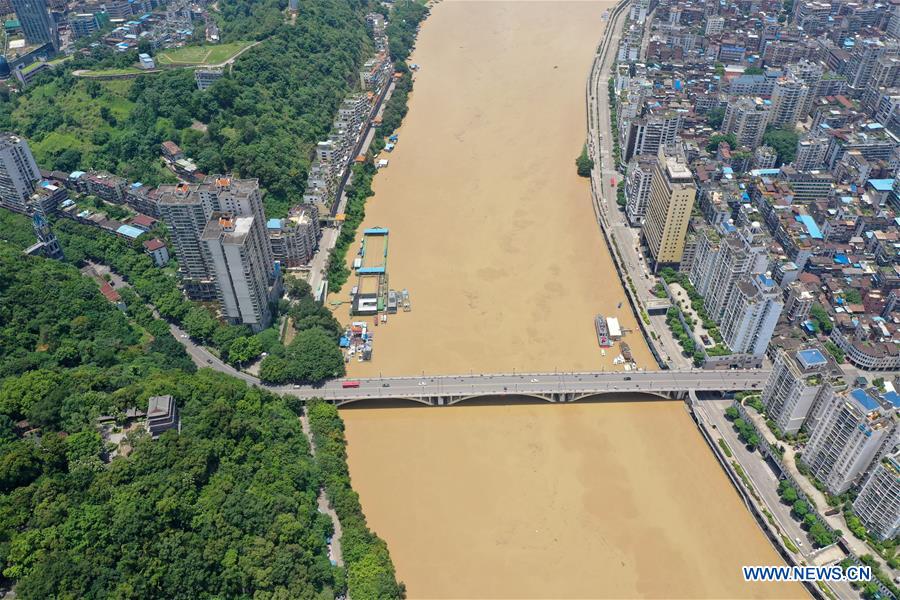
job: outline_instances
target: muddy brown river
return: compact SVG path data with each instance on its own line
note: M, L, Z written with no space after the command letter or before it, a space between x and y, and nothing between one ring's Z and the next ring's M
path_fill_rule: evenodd
M610 369L615 352L600 353L591 321L596 313L618 317L640 368L654 368L606 249L591 208L588 181L576 177L574 161L585 138L584 83L605 23L600 17L610 2L442 1L423 26L412 62L420 64L410 108L388 167L377 176L364 227L390 228L389 287L410 289L413 311L394 315L376 330L374 361L350 364L350 375ZM682 598L803 597L802 587L743 583L740 565L782 563L739 499L680 402L631 402L560 405L500 405L441 408L361 408L345 410L351 474L372 528L385 538L410 598ZM347 322L344 305L336 313Z

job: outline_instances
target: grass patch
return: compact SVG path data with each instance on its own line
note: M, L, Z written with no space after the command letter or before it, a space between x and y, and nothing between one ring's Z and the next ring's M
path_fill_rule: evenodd
M92 70L86 70L79 73L78 76L82 77L91 78L111 76L128 75L135 74L133 75L147 74L147 71L138 68L130 67L126 67L124 68L114 68L94 71Z
M785 535L781 533L781 538L787 549L793 553L798 553L799 550L792 540Z
M226 44L194 46L188 46L159 53L155 58L157 64L173 66L208 64L217 64L227 61L253 42L234 42Z
M718 443L724 453L726 457L730 458L734 455L731 450L726 441L722 438L718 438Z

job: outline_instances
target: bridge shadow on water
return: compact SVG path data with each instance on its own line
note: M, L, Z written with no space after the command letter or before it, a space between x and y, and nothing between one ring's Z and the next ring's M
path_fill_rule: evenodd
M647 393L618 392L616 393L601 393L589 396L572 402L560 403L554 403L544 399L532 396L515 394L502 396L478 396L464 399L447 406L433 407L416 400L400 398L392 399L364 399L340 405L340 410L359 410L409 408L443 408L527 405L582 404L602 404L630 402L683 402L679 400L675 400Z

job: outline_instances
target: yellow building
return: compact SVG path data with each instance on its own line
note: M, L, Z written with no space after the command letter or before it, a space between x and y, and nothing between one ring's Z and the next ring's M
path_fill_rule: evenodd
M649 247L655 270L668 265L676 265L681 261L684 249L686 233L696 193L696 189L690 169L675 157L666 154L661 146L651 183L650 197L641 233Z

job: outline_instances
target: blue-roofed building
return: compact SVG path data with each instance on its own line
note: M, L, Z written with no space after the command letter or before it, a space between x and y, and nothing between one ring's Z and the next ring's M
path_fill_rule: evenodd
M809 425L810 438L801 458L814 476L824 483L829 492L834 495L842 494L859 481L862 476L882 452L893 450L898 442L898 431L894 418L896 408L891 401L878 397L860 388L856 388L844 393L835 392L831 386L826 386L827 392L819 399Z
M880 406L879 402L864 390L857 387L850 392L850 396L867 412L871 412L878 409Z
M814 239L823 239L823 236L818 226L815 221L810 215L802 214L795 217L797 221L804 225L810 237Z
M776 353L772 372L763 389L761 398L768 415L785 434L795 434L800 430L826 383L835 381L839 376L839 370L827 357L825 353L816 342L797 351L789 351L779 347Z
M146 232L140 228L125 224L116 229L116 234L131 240L137 239L141 235Z

